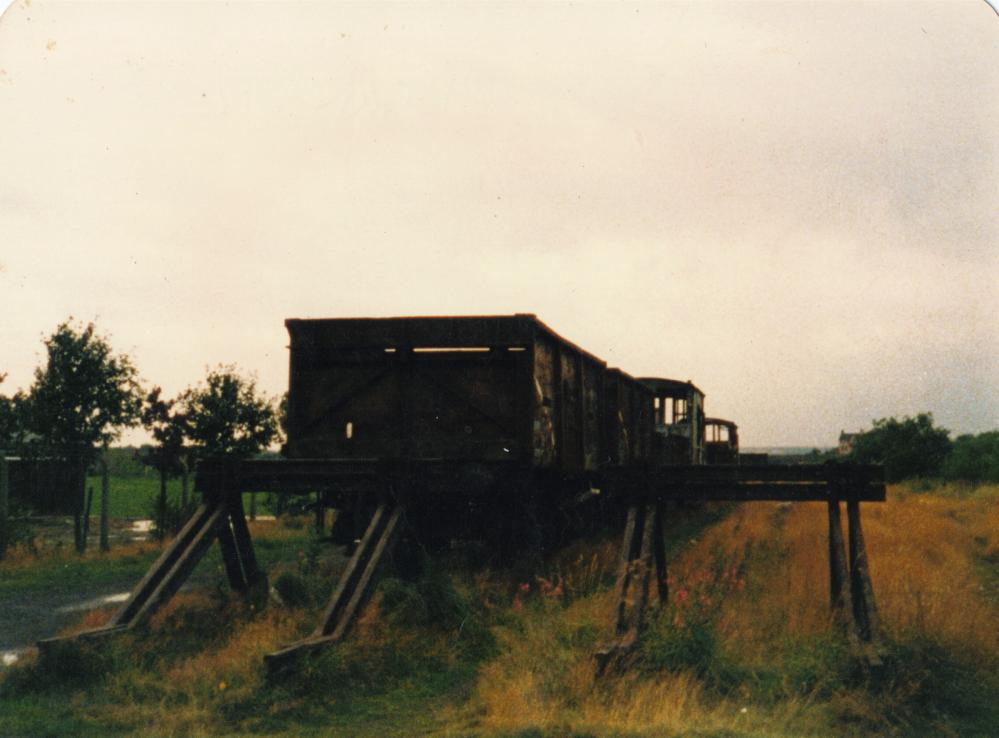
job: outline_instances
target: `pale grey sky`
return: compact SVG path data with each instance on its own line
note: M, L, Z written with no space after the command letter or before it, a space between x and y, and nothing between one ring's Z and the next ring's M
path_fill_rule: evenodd
M132 353L145 379L172 394L204 377L205 367L225 361L254 372L265 391L279 395L287 386L286 317L533 312L566 337L630 373L691 379L707 392L707 413L736 420L745 445L832 445L841 429L859 429L878 417L930 411L956 433L999 428L999 142L999 17L985 2L754 3L94 4L17 0L0 19L0 367L10 374L1 391L29 386L46 335L68 316L95 321L118 349Z

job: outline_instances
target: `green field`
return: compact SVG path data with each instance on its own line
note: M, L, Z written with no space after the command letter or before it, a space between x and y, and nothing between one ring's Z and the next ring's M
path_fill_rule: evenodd
M153 472L146 476L111 476L109 482L109 508L111 518L154 518L159 492L159 479ZM97 476L89 476L87 482L87 487L93 490L94 498L91 514L95 517L99 512L101 485L101 478ZM170 479L167 484L167 493L170 500L177 503L181 500L182 487L180 479ZM269 511L263 509L264 494L257 494L258 510L261 514ZM248 492L244 497L244 504L248 512L250 505L250 496ZM188 489L193 491L193 474Z

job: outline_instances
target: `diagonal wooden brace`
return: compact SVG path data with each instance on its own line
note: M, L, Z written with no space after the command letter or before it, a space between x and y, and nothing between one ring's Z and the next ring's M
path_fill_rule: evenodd
M300 656L340 641L346 636L371 593L374 576L385 555L390 551L398 533L403 512L403 505L383 502L376 510L360 543L355 550L332 595L315 630L306 638L265 656L266 667L270 676L281 672L293 665Z
M883 645L880 620L868 567L868 557L861 524L859 502L855 500L847 501L850 575L850 593L854 618L858 634L867 647L865 651L868 662L873 666L880 666Z
M643 506L633 505L629 507L618 573L618 600L616 608L615 640L602 646L595 654L598 666L598 674L603 673L612 661L624 655L635 647L643 627L653 558L654 558L660 603L665 603L667 597L665 549L662 539L661 509L658 502L650 502Z
M228 578L233 590L245 594L266 594L266 577L257 564L243 510L241 496L233 482L230 465L226 465L207 494L204 502L165 549L136 586L129 597L104 626L70 636L52 638L39 641L38 646L43 653L60 643L95 639L129 630L145 622L182 587L217 537L219 541Z

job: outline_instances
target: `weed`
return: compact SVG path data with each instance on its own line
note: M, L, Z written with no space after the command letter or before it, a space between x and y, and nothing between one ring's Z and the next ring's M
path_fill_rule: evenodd
M302 576L293 572L282 572L274 581L273 586L284 604L290 607L299 608L305 607L312 603L312 597L308 583Z

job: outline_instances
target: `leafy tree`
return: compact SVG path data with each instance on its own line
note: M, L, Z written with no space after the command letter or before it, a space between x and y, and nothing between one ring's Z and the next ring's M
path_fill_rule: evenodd
M143 399L136 369L128 355L113 353L107 338L97 334L93 323L78 328L66 320L45 342L47 358L45 366L36 369L33 384L24 405L25 428L32 436L31 442L44 453L70 460L78 471L76 544L78 551L84 551L85 541L81 524L86 470L96 459L102 447L117 439L121 428L137 425Z
M25 420L27 397L23 392L19 391L10 397L0 394L0 450L5 450L9 452L23 452L25 443ZM5 380L6 374L0 374L0 385Z
M891 417L873 421L872 429L859 436L855 442L851 458L862 463L879 463L884 465L887 482L894 482L913 477L939 476L943 463L952 448L948 429L934 427L932 413L922 413L913 418L906 416L901 420Z
M143 425L152 435L157 445L150 447L146 447L140 457L141 461L157 470L160 480L160 486L157 510L157 532L161 537L166 530L167 496L167 479L182 473L185 477L184 492L181 503L181 509L187 506L186 483L186 475L188 467L187 449L185 443L189 430L186 414L178 410L179 400L163 400L161 388L157 386L152 389L146 397L142 408L141 419Z
M189 436L201 457L225 457L246 458L259 453L279 437L279 418L273 402L258 395L254 381L240 376L235 366L220 366L208 373L205 385L187 390L183 396L183 405L189 428ZM256 494L251 494L250 518L256 518Z
M943 464L943 474L947 479L968 481L973 483L990 482L999 482L999 430L973 435L962 435L955 440L950 454Z
M242 377L234 366L219 366L209 372L204 384L187 390L181 397L182 408L187 420L189 436L200 457L226 457L245 458L255 455L278 438L278 417L272 401L259 395L254 380Z
M278 406L278 418L279 426L282 436L287 437L288 431L289 396L287 391L281 397Z

